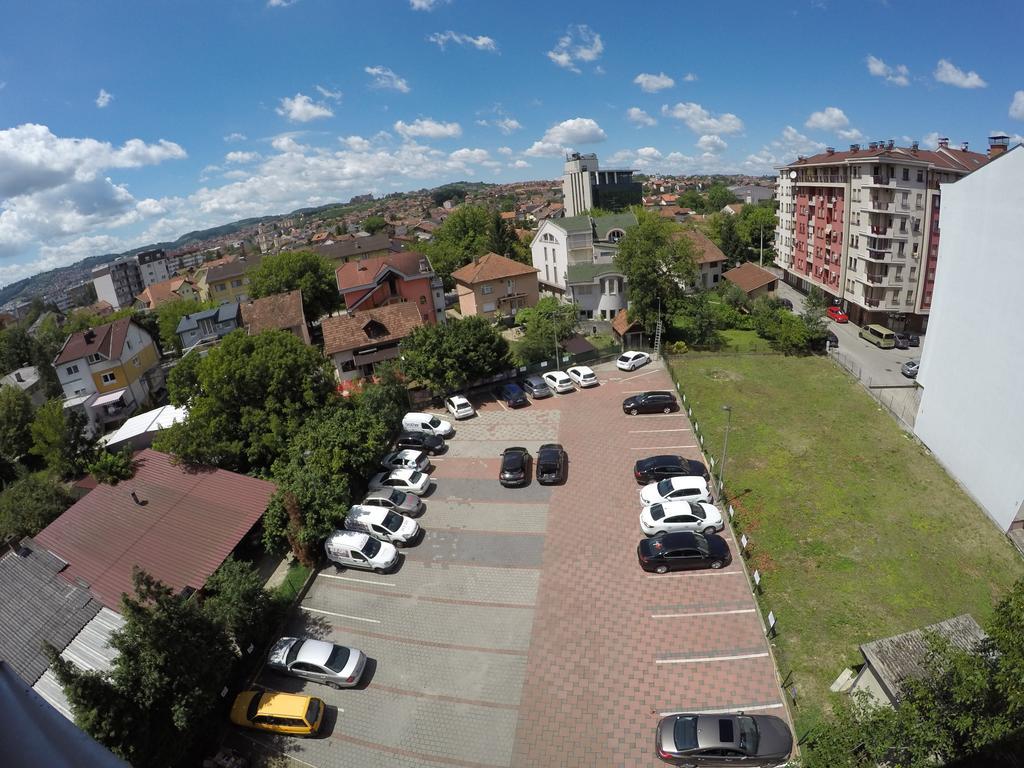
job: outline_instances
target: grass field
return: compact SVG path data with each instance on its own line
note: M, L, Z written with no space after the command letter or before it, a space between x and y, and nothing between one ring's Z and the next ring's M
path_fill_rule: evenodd
M994 603L1024 571L1024 563L1006 539L925 450L901 430L853 380L826 359L772 355L692 354L679 358L674 370L703 434L709 454L720 460L725 422L724 403L732 407L725 487L736 508L736 521L752 540L750 566L761 570L765 592L761 599L764 611L773 610L779 622L776 642L781 675L792 673L798 688L797 729L804 732L829 704L829 686L843 668L861 662L858 644L914 629L967 611L984 624Z

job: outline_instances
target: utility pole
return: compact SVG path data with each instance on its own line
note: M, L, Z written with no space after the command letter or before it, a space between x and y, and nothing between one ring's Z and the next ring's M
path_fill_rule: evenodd
M759 266L763 267L763 221L760 225L760 245Z
M722 500L725 498L724 484L727 456L728 437L731 424L731 416L732 410L730 405L723 405L722 409L727 412L727 420L724 437L722 458L721 465L719 469L719 483Z

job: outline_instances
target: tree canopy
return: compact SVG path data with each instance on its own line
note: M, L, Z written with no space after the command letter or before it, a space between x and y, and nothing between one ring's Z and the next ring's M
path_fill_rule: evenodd
M556 342L562 342L576 334L579 315L579 305L563 303L553 297L548 296L540 299L534 307L524 308L517 313L516 322L523 327L522 337L516 342L515 352L516 362L522 365L528 365L554 358L556 354Z
M28 474L12 483L0 493L0 542L12 536L16 541L26 536L34 536L65 511L72 504L73 499L60 483L43 473Z
M258 267L249 273L249 292L255 298L301 289L304 312L307 321L313 321L341 306L341 298L338 290L334 268L328 260L319 254L307 251L286 251L263 259Z
M518 239L512 226L501 218L498 211L491 211L484 207L473 205L463 205L456 209L435 232L432 239L420 246L428 256L434 269L443 280L447 291L455 286L450 274L486 252L493 252L526 263L529 259L529 249Z
M70 479L80 477L93 457L93 441L85 434L86 416L77 409L64 409L61 399L52 399L36 410L31 427L32 445L30 452L43 460L49 470L61 479Z
M369 217L363 222L362 229L366 232L372 235L384 230L387 226L387 221L383 216L375 215Z
M32 444L30 428L33 418L33 407L29 396L17 386L0 385L0 452L12 459L19 458L28 452Z
M493 375L504 369L508 364L509 344L486 318L471 316L438 324L417 326L400 344L401 369L409 379L426 387L436 394L448 393L463 388L467 383Z

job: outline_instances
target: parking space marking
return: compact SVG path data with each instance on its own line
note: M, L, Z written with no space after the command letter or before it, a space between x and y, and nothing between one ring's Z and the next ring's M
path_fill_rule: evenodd
M378 593L371 590L358 587L348 587L349 592L373 595L379 598L385 598L404 599L429 602L446 605L456 605L478 607L520 609L535 609L535 604L514 603L493 601L482 601L430 596L419 594L390 592L386 593Z
M528 652L523 650L504 648L490 648L479 646L447 643L380 633L349 627L344 627L345 632L373 638L383 639L399 643L410 644L420 647L431 647L452 650L463 650L484 653L526 657Z
M660 579L667 578L712 576L735 575L743 575L743 570L725 571L714 571L699 573L683 573L647 575L646 578L651 579Z
M641 450L645 451L658 450L663 450L683 448L695 448L698 446L694 444L695 445L682 445L660 446L633 447L629 450Z
M399 747L391 747L351 736L334 732L328 737L334 740L351 743L367 749L392 755L396 755L424 762L454 766L461 768L503 768L498 764L477 762L448 757L447 756L415 751Z
M360 579L351 577L347 577L323 573L318 575L318 577L323 578L347 581L369 584L375 586L393 587L398 585L391 583L381 582L364 579Z
M238 733L237 735L254 744L270 752L294 761L310 768L318 768L318 766L300 759L291 754L275 748L270 745L266 744L260 740L243 733Z
M674 417L678 417L679 413L674 413L638 414L635 416L629 415L633 418L657 418Z
M656 368L640 374L636 374L632 376L627 377L620 381L629 381L633 379L648 375L655 373L660 373L662 369Z
M774 703L776 704L752 705L699 710L682 710L664 711L658 713L662 717L683 714L692 714L699 715L742 712L757 711L785 708L782 703Z
M397 695L443 701L451 703L497 709L518 710L519 704L512 704L460 697L451 696L444 694L431 693L420 691L413 691L374 683L375 690Z
M692 430L685 428L673 428L671 429L664 429L642 430L630 430L628 434L662 433L667 432L688 432Z
M715 656L694 658L674 659L655 659L655 664L677 664L700 663L739 660L766 657L770 654L766 652L725 656Z
M753 613L757 610L753 608L747 609L740 609L716 611L692 612L688 613L664 614L652 614L651 619L680 618L727 615Z
M381 624L380 620L365 618L327 611L308 607L303 605L299 607L304 611L327 615L370 623Z

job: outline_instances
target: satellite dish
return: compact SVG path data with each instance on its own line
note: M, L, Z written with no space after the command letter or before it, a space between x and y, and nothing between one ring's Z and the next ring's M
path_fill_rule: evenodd
M797 173L794 169L792 172L791 170L789 175L791 179L795 180L797 177Z

